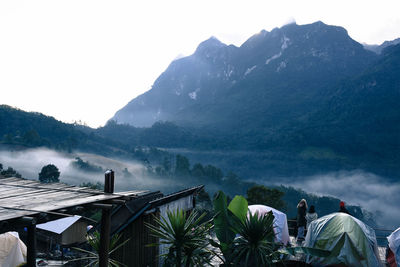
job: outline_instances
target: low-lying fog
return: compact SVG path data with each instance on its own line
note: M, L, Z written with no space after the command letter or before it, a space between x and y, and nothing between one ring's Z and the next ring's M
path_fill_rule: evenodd
M77 169L72 164L76 157L80 157L83 161L87 161L91 164L99 166L103 169L113 169L115 172L115 191L124 191L140 189L149 189L162 187L163 181L146 175L145 166L139 162L129 161L117 160L92 154L82 153L62 153L47 149L28 149L30 150L7 152L9 151L0 151L0 162L5 170L9 165L19 172L24 178L38 180L38 175L42 167L49 164L53 164L60 170L60 182L75 185L79 185L85 182L99 183L104 183L104 173L100 172L88 172ZM129 177L123 172L125 168L130 173Z
M167 188L177 191L183 189L183 185L177 184L171 186L170 179L167 186L163 179L147 175L144 165L136 161L117 160L91 154L75 153L70 154L57 152L47 149L33 149L15 152L0 151L0 161L5 169L10 166L17 170L25 178L37 180L38 174L43 166L51 163L57 166L61 172L60 181L70 184L78 185L84 182L104 182L104 174L100 172L93 173L81 171L73 167L71 163L78 157L104 169L113 169L116 173L116 179L115 183L116 191L124 191L140 189L159 190L163 191ZM337 197L349 204L358 205L372 213L379 224L394 229L400 226L400 183L388 183L384 178L359 170L354 171L340 171L319 175L304 177L289 178L279 181L279 185L282 184L302 189L306 192ZM125 167L130 174L126 175Z
M400 183L390 183L382 177L360 170L352 171L341 171L306 177L299 177L295 179L287 178L280 181L277 185L281 184L303 189L304 191L318 195L332 196L340 199L351 205L359 205L364 209L372 213L377 223L390 229L397 229L400 225Z

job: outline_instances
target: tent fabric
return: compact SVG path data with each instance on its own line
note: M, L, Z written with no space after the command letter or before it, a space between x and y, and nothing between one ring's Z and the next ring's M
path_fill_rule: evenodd
M27 248L25 244L20 240L17 232L8 232L0 235L0 266L18 266L26 262L27 252Z
M317 266L322 266L338 264L343 264L347 266L382 266L379 257L377 242L374 230L359 220L345 213L334 213L316 220L311 223L307 233L304 246L319 249L327 250L331 252L330 256L323 258L308 256L307 263Z
M275 237L275 241L287 245L290 240L289 235L287 220L287 218L286 214L280 211L268 206L262 205L250 205L248 206L249 212L254 215L257 211L259 215L262 215L267 214L271 210L275 218L273 223L274 227Z
M44 230L58 234L61 234L81 218L82 217L76 215L71 217L67 217L51 221L42 224L38 224L37 227L39 229Z
M389 248L390 248L394 255L395 260L397 264L397 266L400 266L400 228L398 228L387 237L388 241Z

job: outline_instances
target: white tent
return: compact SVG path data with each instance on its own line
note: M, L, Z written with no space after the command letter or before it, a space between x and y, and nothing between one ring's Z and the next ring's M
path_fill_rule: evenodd
M326 250L331 252L329 256L325 257L308 256L307 263L316 266L341 265L350 266L357 266L374 267L381 266L376 238L374 230L359 220L348 214L341 212L337 212L322 217L312 222L309 226L304 246L313 248Z
M257 211L259 215L262 215L267 214L271 210L275 218L274 223L275 241L281 243L285 244L286 246L289 241L289 234L286 214L280 211L268 206L262 205L250 205L248 206L249 212L254 215Z
M27 252L27 248L25 244L20 240L17 232L8 232L0 235L0 266L18 266L26 262Z
M389 245L389 247L392 251L395 257L395 260L397 264L397 266L400 266L400 228L398 228L387 237Z

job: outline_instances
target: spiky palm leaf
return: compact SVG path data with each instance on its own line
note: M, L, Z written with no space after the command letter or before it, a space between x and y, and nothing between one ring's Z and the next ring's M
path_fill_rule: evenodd
M167 218L161 217L160 219L156 217L155 218L156 225L146 223L146 225L151 231L153 236L160 239L159 244L150 244L153 246L157 246L160 244L165 244L169 246L169 253L160 256L165 257L167 262L172 262L173 265L180 266L183 264L186 266L203 266L210 263L210 254L206 247L208 244L206 238L211 226L208 222L200 223L206 214L204 213L200 215L195 211L188 216L185 214L187 213L179 209L175 211L167 211Z
M277 247L274 242L275 234L273 224L274 217L271 211L264 215L260 215L256 212L253 216L250 212L245 220L236 220L234 228L235 232L241 235L235 239L235 249L236 253L235 262L238 264L243 264L246 266L270 266L273 264L273 260L278 259L280 254L277 250Z
M87 254L87 256L72 260L70 261L76 261L89 260L89 263L84 267L95 266L99 266L99 262L100 240L100 233L98 231L86 236L88 244L92 247L92 251L87 250L75 247L73 249ZM121 236L116 234L111 237L109 248L109 258L108 267L115 267L126 266L122 263L117 261L110 258L110 255L115 251L127 243L130 240L128 239L121 243L119 243Z

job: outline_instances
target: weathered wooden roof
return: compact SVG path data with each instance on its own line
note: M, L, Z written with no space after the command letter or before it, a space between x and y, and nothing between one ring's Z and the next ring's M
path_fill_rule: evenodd
M12 219L24 216L28 216L44 212L49 212L71 207L114 199L123 198L127 196L133 197L145 191L133 191L121 193L108 194L101 191L83 187L73 186L61 183L44 184L36 181L11 177L13 178L0 178L0 221Z
M111 233L118 233L122 231L131 223L149 209L153 209L165 204L187 196L195 193L202 189L205 185L200 185L194 187L175 192L165 196L159 192L151 192L144 194L137 198L131 200L125 203L125 205L119 206L112 215Z

